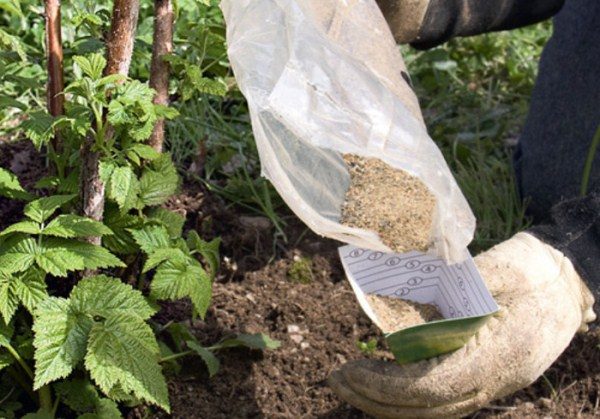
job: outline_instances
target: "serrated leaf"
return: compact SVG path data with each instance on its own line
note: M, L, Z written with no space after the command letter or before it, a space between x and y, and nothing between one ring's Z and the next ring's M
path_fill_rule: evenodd
M42 270L52 275L59 277L66 277L69 271L85 270L84 258L71 252L62 246L44 246L35 257L35 261Z
M155 150L151 147L145 144L136 144L130 149L141 158L147 160L152 161L160 157L160 153Z
M85 56L74 56L73 59L81 69L83 73L92 79L96 80L101 79L104 68L106 65L106 60L101 53L96 53Z
M151 209L148 213L148 215L151 221L157 222L164 226L168 231L169 236L173 239L180 237L182 233L184 222L185 224L185 218L179 214L161 207Z
M115 126L123 125L129 123L134 122L130 115L128 110L126 106L118 101L114 100L109 103L108 109L108 114L107 118L110 123Z
M163 203L177 191L179 179L176 169L168 155L163 154L157 159L153 161L151 168L144 169L140 182L140 189L139 198L142 203L147 206L159 205Z
M76 412L81 413L88 411L92 411L100 397L95 387L90 381L83 379L73 379L59 382L55 384L54 388L62 403L66 404L69 408Z
M42 232L43 235L67 238L84 237L98 237L112 234L112 231L102 223L89 218L70 214L68 215L61 215L52 220Z
M83 360L92 378L105 393L129 393L168 409L168 396L165 382L158 364L158 346L152 330L145 321L156 311L137 290L117 279L105 276L96 276L83 279L73 289L69 299L50 297L39 304L34 313L34 339L36 367L34 385L35 389L55 380L66 377ZM113 410L106 406L107 411Z
M111 175L108 187L108 196L117 203L122 211L125 212L134 207L139 189L139 183L136 176L131 167L127 166L121 166L114 169Z
M142 223L140 217L128 214L123 214L114 206L107 206L105 214L104 223L112 230L114 234L103 238L103 243L110 251L121 254L135 254L139 249L134 240L131 234L128 230L140 227Z
M23 221L11 225L1 232L0 231L0 236L1 236L13 233L37 234L41 232L39 223L31 221Z
M100 178L105 184L109 182L113 172L114 171L116 167L114 163L110 161L106 161L102 160L99 163L99 176Z
M32 220L39 223L43 222L51 216L58 208L72 200L76 195L55 195L48 197L38 199L27 204L24 210L24 214Z
M235 347L246 347L252 349L257 349L261 350L270 349L276 349L281 346L281 342L270 338L269 336L261 333L254 334L239 334L234 338L226 339L216 345L220 349Z
M169 260L173 260L184 261L186 256L180 249L174 248L165 248L163 249L158 249L151 253L148 257L144 265L142 273L145 273L156 267L165 261Z
M188 233L187 244L190 249L198 251L206 261L210 268L211 279L215 278L220 262L219 250L221 241L220 237L212 240L213 241L208 242L200 238L197 232L192 230Z
M54 134L53 127L54 119L51 115L44 111L38 111L30 113L28 119L21 123L21 127L24 131L25 134L33 143L38 151L43 145L47 144Z
M48 297L47 289L47 285L45 281L45 275L40 269L29 269L22 274L14 275L11 281L12 287L14 294L22 305L30 312L34 312L36 305Z
M165 262L159 266L151 283L151 295L158 299L162 299L175 300L187 297L191 300L195 310L203 318L209 306L212 295L212 283L208 275L200 265L195 261L191 259L186 262L171 260Z
M19 305L19 298L14 294L11 276L0 272L0 314L4 320L0 322L0 346L1 348L3 339L1 331L1 327L3 323L8 324L11 320Z
M169 412L170 410L166 383L160 366L158 362L159 348L151 328L138 317L120 314L113 315L101 322L95 322L89 335L88 350L85 360L85 365L95 383L107 394L117 386L127 393L131 393L149 402L157 405Z
M220 367L220 362L216 356L209 350L205 348L200 345L195 341L187 341L186 343L188 347L199 355L204 362L207 367L209 373L209 377L213 377L218 371Z
M12 173L0 167L0 196L5 196L12 199L17 199L28 200L32 197L29 193L24 190L19 181L17 177Z
M127 76L126 76L122 74L110 74L112 75L105 76L98 80L97 85L98 86L110 85L114 85L125 82L127 80Z
M122 267L127 267L122 261L103 247L87 243L77 241L58 238L47 238L44 243L44 253L54 249L61 251L66 250L65 254L70 254L72 258L81 258L83 262L84 268L93 270L101 268Z
M162 226L145 226L141 229L135 230L130 230L131 233L135 241L138 245L145 253L150 254L159 249L169 248L170 246L169 234L166 228Z
M103 398L97 401L96 408L96 412L93 418L88 419L110 419L123 418L116 402L107 398Z
M104 275L99 275L86 278L79 283L73 290L70 297L72 307L79 312L85 312L95 316L108 317L112 315L125 315L139 318L142 321L147 319L156 313L156 309L150 305L141 292L122 282L114 278Z
M0 266L3 271L7 273L12 273L24 271L34 264L36 255L38 250L36 241L32 238L25 237L21 237L9 243L5 243L0 254Z
M67 377L84 357L86 352L86 342L94 320L82 313L77 313L73 311L67 299L51 297L39 303L35 311L33 329L35 335L34 339L35 355L35 369L34 390L38 389L44 385L58 379Z

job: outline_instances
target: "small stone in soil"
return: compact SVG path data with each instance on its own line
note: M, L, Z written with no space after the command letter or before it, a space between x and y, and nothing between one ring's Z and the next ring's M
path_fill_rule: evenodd
M347 226L374 231L378 234L382 242L393 251L401 253L412 250L426 251L431 245L431 239L433 216L436 202L434 196L420 180L404 171L398 170L378 159L361 157L347 153L344 157L351 178L351 182L341 209L341 223Z
M374 311L380 327L386 333L394 332L409 327L437 320L443 319L443 317L434 305L428 304L422 304L411 301L398 298L376 295L366 295L367 300Z

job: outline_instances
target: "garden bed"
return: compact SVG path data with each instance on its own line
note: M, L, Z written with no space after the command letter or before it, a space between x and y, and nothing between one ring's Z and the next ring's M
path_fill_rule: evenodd
M221 370L210 380L202 362L195 359L183 360L181 374L170 377L169 384L173 416L177 418L286 417L360 418L365 416L338 399L327 386L326 379L329 373L347 361L365 357L355 343L377 337L382 345L381 335L361 311L344 276L337 255L337 243L314 236L293 216L286 216L288 244L276 239L267 219L254 217L230 207L222 200L196 184L187 184L179 195L169 202L169 207L186 215L186 228L200 230L204 237L221 236L223 260L220 273L214 287L214 298L205 321L195 320L192 324L194 332L202 343L208 345L233 332L264 332L283 343L278 350L262 352L234 348L220 352ZM508 398L495 402L493 407L476 413L473 417L575 417L593 417L598 415L600 399L600 333L596 330L576 338L563 356L533 385ZM42 163L29 148L20 142L0 146L0 167L13 168L25 185L30 185L42 170ZM155 319L161 323L188 318L190 308L184 303L167 305ZM0 227L17 219L21 209L0 198ZM138 408L128 413L130 418L163 416L154 409ZM377 351L371 356L386 357L385 352Z

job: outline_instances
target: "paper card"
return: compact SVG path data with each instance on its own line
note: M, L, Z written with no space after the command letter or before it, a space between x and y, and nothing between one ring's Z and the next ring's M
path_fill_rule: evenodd
M366 293L411 300L419 303L435 305L445 319L408 328L387 335L388 344L399 362L409 362L434 356L457 349L465 343L487 319L489 315L495 313L499 308L482 279L471 256L460 264L448 265L443 260L432 255L418 252L412 252L401 254L377 252L348 245L339 248L339 253L347 276L361 306L367 315L379 326L379 322L365 297Z

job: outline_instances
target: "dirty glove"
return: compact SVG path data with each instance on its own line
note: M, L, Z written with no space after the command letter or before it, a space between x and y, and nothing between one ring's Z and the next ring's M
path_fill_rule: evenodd
M477 266L500 307L500 311L462 348L453 353L417 363L400 366L393 363L374 360L362 360L348 363L330 376L329 384L341 398L358 408L377 417L450 417L464 415L484 406L491 401L509 394L532 383L552 364L568 345L576 332L587 330L587 323L596 319L592 309L594 298L575 270L571 262L562 253L527 233L521 233L475 258Z
M564 0L410 0L377 0L393 32L397 42L402 43L409 43L418 48L426 49L440 44L456 36L469 36L494 31L510 29L524 26L547 19L557 13L564 4Z

